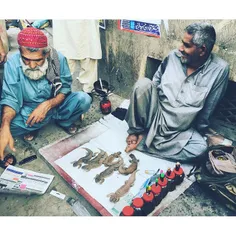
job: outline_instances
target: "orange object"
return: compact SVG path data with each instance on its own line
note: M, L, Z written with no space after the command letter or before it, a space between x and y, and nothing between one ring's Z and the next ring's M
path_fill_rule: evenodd
M133 216L134 212L134 209L130 206L125 206L122 211L120 215L121 216Z
M133 207L138 208L144 207L143 206L144 202L142 198L136 198L134 199L133 199L132 203Z
M131 205L134 209L134 216L145 216L145 214L142 209L144 205L144 202L142 198L136 197L138 198L134 198Z
M147 215L149 214L153 211L155 207L154 199L154 195L151 191L150 193L144 193L142 197L143 201L144 201L144 205L142 209L146 216Z
M185 176L183 169L182 170L181 166L179 162L177 162L175 167L174 170L173 170L176 176L175 177L175 184L178 185L183 182L183 180Z

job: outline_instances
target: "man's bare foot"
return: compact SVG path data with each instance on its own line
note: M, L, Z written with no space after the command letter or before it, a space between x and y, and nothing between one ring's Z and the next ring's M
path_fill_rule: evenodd
M132 134L128 135L128 136L126 140L127 144L126 150L125 148L125 152L129 152L135 150L141 141L143 137L143 135L139 134L140 135L136 134Z

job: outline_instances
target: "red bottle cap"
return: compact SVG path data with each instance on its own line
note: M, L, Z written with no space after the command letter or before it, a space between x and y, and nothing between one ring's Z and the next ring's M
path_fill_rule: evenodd
M155 194L159 194L161 191L161 186L159 185L156 186L156 184L153 184L151 187L151 191Z
M134 213L134 209L130 206L125 206L122 211L123 215L126 216L132 216Z
M154 198L154 196L152 192L149 193L151 194L144 193L143 196L143 200L146 202L151 202Z
M166 186L168 182L167 178L166 177L161 180L161 178L158 179L158 185L162 186Z
M173 171L168 171L167 169L166 175L165 173L166 178L170 179L174 179L175 177L175 172Z
M177 170L175 169L173 170L176 175L182 175L184 172L182 168L181 167Z
M133 198L132 205L136 208L141 208L142 207L144 203L142 198L135 198L134 200Z

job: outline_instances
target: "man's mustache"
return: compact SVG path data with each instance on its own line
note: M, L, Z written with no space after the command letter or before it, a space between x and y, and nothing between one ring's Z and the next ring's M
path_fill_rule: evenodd
M29 68L25 70L28 71L40 71L40 68L35 68L33 69Z

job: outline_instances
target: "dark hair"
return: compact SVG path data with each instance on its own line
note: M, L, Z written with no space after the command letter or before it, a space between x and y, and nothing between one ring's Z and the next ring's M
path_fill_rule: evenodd
M205 44L207 52L209 55L212 50L216 40L216 33L214 28L211 24L204 22L202 23L195 23L191 24L185 28L185 32L186 32L194 37L192 39L193 44L197 46L197 47L201 47Z

